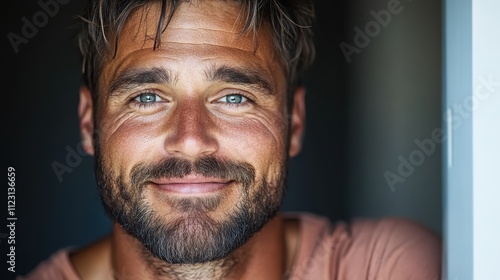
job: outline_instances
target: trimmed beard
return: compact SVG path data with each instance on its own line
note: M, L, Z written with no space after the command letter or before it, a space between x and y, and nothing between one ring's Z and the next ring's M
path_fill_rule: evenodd
M177 158L169 158L154 164L139 164L133 167L128 180L121 174L115 174L104 160L97 144L96 147L95 172L101 200L108 216L117 223L129 234L139 240L152 256L171 264L193 264L210 262L226 258L246 242L267 223L276 216L282 206L286 188L285 186L286 170L284 161L281 165L276 178L271 183L264 178L256 180L254 167L247 163L229 161L212 156L202 157L193 162ZM152 180L162 178L178 178L194 173L209 177L213 177L236 182L232 187L242 187L240 199L222 221L215 220L206 213L216 210L222 200L221 196L202 198L170 198L166 196L161 200L182 213L180 217L167 223L151 206L145 199L146 185Z

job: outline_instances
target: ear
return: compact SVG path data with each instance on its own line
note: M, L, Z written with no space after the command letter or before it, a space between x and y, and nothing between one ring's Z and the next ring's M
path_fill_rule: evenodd
M94 150L93 135L94 131L93 110L93 106L92 95L90 89L86 86L82 86L80 89L80 97L78 109L79 121L80 130L82 141L82 146L85 152L90 155L94 155Z
M293 102L291 110L290 131L290 135L289 156L292 157L296 156L301 150L303 134L305 129L305 116L306 112L305 105L305 87L299 86L295 91L293 97Z

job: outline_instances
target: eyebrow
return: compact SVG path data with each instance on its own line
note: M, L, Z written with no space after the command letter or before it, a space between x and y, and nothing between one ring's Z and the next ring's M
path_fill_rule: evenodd
M136 87L140 86L144 84L172 84L173 78L170 70L160 67L152 67L154 68L141 69L143 68L135 69L129 69L120 74L111 84L109 88L110 95L116 95L128 89L132 89Z
M232 67L225 65L217 67L213 65L204 73L209 82L220 81L233 84L245 85L264 92L267 95L273 95L274 91L271 84L262 71L256 69L236 67ZM173 84L174 78L170 70L162 67L154 67L152 68L148 68L128 69L122 73L110 84L109 88L110 96L119 95L127 90L135 88L145 84Z
M265 76L264 72L256 69L248 68L232 67L224 65L217 67L214 65L212 65L209 70L205 72L208 81L212 82L216 81L220 81L232 84L236 84L245 85L262 91L268 95L273 95L274 91L269 80Z

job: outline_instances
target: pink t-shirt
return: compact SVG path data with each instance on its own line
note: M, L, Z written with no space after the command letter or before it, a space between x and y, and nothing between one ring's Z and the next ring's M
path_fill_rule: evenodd
M284 216L299 218L300 224L298 249L291 270L282 277L288 280L330 280L335 279L362 280L439 280L441 276L441 242L440 237L418 223L401 218L367 219L357 219L349 223L340 222L333 224L325 217L307 213L288 213ZM25 276L19 276L17 280L80 280L69 259L70 248L65 248L56 252L47 260L41 263L29 274Z

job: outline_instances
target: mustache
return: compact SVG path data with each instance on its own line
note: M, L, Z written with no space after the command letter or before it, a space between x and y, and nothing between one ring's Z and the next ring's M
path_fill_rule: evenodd
M137 186L143 186L146 182L157 179L166 178L181 178L190 174L195 173L207 177L219 178L230 181L236 181L241 183L245 186L251 186L255 179L255 170L253 166L245 162L241 162L233 161L212 156L204 156L192 161L185 159L173 157L162 160L161 162L150 164L141 163L133 167L131 171L131 184Z

